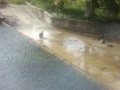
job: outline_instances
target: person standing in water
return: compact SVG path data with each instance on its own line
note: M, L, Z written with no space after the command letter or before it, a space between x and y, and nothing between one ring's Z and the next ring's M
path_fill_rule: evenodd
M39 32L39 38L43 38L43 30L40 34Z

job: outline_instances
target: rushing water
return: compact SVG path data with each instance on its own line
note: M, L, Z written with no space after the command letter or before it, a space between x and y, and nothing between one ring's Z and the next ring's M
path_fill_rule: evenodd
M63 62L63 61L51 54L42 49L37 45L32 40L25 37L16 31L9 28L3 27L1 27L0 30L0 90L105 90L105 88L97 83L95 81L88 78L81 73L79 72L69 65Z

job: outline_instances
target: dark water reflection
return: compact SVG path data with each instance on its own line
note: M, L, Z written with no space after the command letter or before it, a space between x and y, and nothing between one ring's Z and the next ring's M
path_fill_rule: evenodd
M32 41L25 37L19 33L13 30L10 30L10 28L1 27L0 30L0 90L105 90L103 87L94 81L85 77L84 75L77 71L69 65L60 60L56 57L47 52L40 48Z

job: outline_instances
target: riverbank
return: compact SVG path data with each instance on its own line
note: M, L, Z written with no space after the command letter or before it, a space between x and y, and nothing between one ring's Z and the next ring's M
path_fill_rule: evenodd
M50 14L46 11L44 10L31 5L30 3L26 2L26 3L30 8L33 11L30 13L34 12L34 16L35 15L41 20L45 21L49 24L55 27L62 28L67 30L70 31L70 30L78 32L81 35L87 35L88 33L88 36L93 36L97 38L95 39L99 39L99 37L104 35L105 41L115 42L120 43L120 24L116 23L98 23L87 21L72 19L68 19L56 17ZM16 3L17 3L16 1L18 0L13 1Z
M100 2L96 1L94 2L97 2L93 4L95 5L96 3L98 7L94 10L94 12L92 16L88 17L85 16L86 4L87 3L83 0L70 1L62 1L60 0L61 4L59 6L59 1L56 1L56 3L58 2L57 6L54 1L47 1L47 2L43 0L25 0L28 1L30 3L35 6L43 9L50 13L51 15L56 17L68 19L69 18L74 19L88 21L93 22L97 23L95 22L107 23L111 22L112 23L116 23L114 22L120 23L120 17L119 13L118 16L110 15L112 16L108 15L107 7L106 9L104 5L105 2L103 2L99 1ZM112 7L112 4L110 4L112 2L106 2L107 3L111 5ZM103 7L100 7L98 6L102 6ZM102 2L102 5L101 4Z
M98 36L96 37L98 40L99 36L105 35L104 36L107 41L117 42L118 44L120 41L120 24L114 23L98 23L87 21L78 20L74 19L68 19L55 17L50 14L46 11L44 10L31 5L30 3L26 2L26 3L30 8L33 13L34 11L34 16L35 14L37 18L38 17L41 20L45 21L50 25L56 27L65 29L69 31L71 31L69 30L75 31L83 35L84 34L88 35L89 36L90 34L94 36Z

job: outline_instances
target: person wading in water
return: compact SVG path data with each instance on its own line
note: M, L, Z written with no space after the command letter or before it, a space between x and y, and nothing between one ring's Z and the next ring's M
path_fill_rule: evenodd
M40 34L39 32L39 38L43 38L43 30Z

